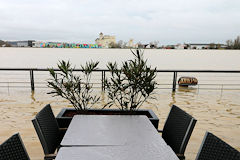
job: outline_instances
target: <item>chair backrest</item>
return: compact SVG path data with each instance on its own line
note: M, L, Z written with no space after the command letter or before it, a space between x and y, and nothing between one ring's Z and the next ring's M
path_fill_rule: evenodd
M240 152L235 149L223 141L219 138L212 134L213 133L206 132L201 146L197 155L196 160L240 160Z
M57 122L52 111L50 104L48 104L36 115L35 119L32 120L34 127L37 133L43 148L45 154L53 154L58 146L59 146L61 140L60 135L59 127Z
M17 133L10 137L10 138L0 145L0 160L30 160L30 159L20 136L19 133Z
M173 150L176 154L184 154L185 150L193 130L193 129L195 126L197 120L195 119L190 115L178 107L174 105L173 105L169 113L168 117L166 121L163 129L162 136L165 141Z

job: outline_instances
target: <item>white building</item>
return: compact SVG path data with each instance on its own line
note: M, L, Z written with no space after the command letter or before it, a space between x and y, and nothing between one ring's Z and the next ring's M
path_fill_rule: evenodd
M99 39L98 37L95 41L96 45L97 43L100 47L101 46L104 48L109 48L109 45L112 43L116 44L116 40L115 36L105 35L103 35L102 31L99 35Z
M210 48L210 44L199 44L195 43L197 44L187 44L189 45L189 49L206 49Z
M176 46L175 44L175 49L183 49L187 46L184 44L177 44Z

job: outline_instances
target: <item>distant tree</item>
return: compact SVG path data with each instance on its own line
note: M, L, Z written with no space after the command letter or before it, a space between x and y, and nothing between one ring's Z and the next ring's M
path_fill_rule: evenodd
M127 42L123 42L122 48L129 48L127 46Z
M8 43L2 40L0 40L0 47L4 47L2 46L6 47L10 47L12 46Z
M232 40L228 40L226 41L227 47L227 49L232 49L233 43L233 41Z
M8 43L7 42L5 47L12 47L11 44Z
M109 44L109 48L117 48L117 44L113 42L110 42Z
M160 42L156 40L153 42L156 47L158 47L159 43Z
M226 41L227 47L227 49L240 49L240 36L236 36L238 37L234 40L228 40Z
M123 48L123 41L121 40L116 43L112 42L109 44L109 48Z
M234 41L233 49L240 49L240 36L238 36Z
M159 41L155 41L148 43L150 44L150 48L158 48Z
M140 48L144 48L144 46L140 41L137 43L137 47Z
M117 44L118 49L119 48L123 48L123 41L121 40L119 40Z
M156 47L153 42L150 42L149 45L151 49L156 48Z
M216 49L220 49L221 48L221 44L216 44Z
M4 41L0 40L0 47L4 45Z

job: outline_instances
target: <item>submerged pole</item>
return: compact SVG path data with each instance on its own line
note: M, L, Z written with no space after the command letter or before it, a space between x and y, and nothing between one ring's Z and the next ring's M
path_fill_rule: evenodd
M173 79L173 83L172 92L175 92L176 88L177 81L176 83L177 79L177 72L174 72Z
M102 77L101 82L102 80L102 87L101 85L103 91L104 80L102 79L104 79L103 76L103 70L101 75Z
M30 77L31 87L31 91L34 91L35 90L34 81L34 75L33 70L30 70Z

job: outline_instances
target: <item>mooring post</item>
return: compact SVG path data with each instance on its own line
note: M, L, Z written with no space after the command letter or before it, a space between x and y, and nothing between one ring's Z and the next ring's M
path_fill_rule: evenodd
M174 72L173 79L173 83L172 92L175 92L176 88L177 74L177 72Z
M33 70L30 70L30 77L31 87L31 91L34 91L35 90L34 83L34 75Z

